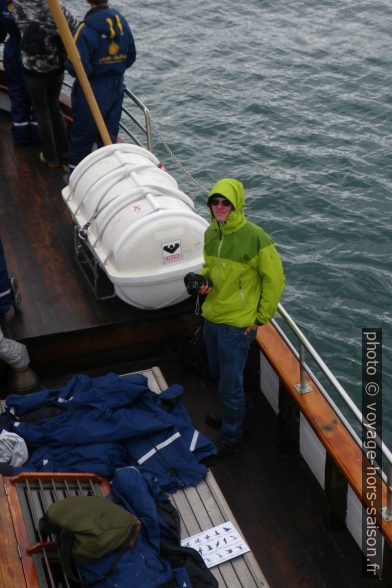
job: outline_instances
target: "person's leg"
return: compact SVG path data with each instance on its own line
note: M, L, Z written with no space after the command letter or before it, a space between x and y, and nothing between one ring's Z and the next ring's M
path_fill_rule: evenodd
M5 337L0 327L0 359L10 366L12 370L12 373L8 381L9 390L19 393L30 391L38 385L38 378L29 365L30 359L26 346L14 340Z
M244 335L244 328L239 328L226 325L217 325L218 329L218 340L217 351L220 373L218 391L222 407L222 422L220 430L220 436L223 441L231 446L240 443L242 436L242 428L246 410L246 404L243 383L243 374L247 359L250 345L255 337L255 331L251 331L248 335Z
M12 289L3 247L1 239L0 240L0 315L5 315L9 310L12 306L13 298Z
M203 323L203 336L205 344L209 367L210 374L212 378L216 385L218 385L219 379L219 368L218 345L218 326L205 319Z
M106 92L104 86L98 90L97 94L99 103L103 105L103 114L108 131L108 132L113 143L116 144L119 130L119 124L122 113L122 106L124 94L124 89L123 76L112 76L110 82L110 86L106 88Z
M12 133L15 144L20 145L27 145L31 143L31 100L25 86L22 68L12 63L8 63L4 62L4 68L8 84L9 93L11 104Z
M69 152L69 166L71 170L85 157L91 152L93 146L97 139L97 128L85 98L79 84L75 81L72 91L72 104L73 120L70 133Z
M55 142L58 156L63 159L68 157L68 141L67 130L64 118L59 99L60 94L64 77L63 73L50 77L47 82L47 92L48 106L51 118Z
M43 154L45 161L54 166L58 165L58 158L49 108L48 104L47 87L47 82L45 78L25 75L25 79L26 87L31 99L38 125Z
M5 338L2 331L0 327L0 359L9 365L12 369L17 371L25 369L29 364L29 357L28 352L26 346L14 340Z

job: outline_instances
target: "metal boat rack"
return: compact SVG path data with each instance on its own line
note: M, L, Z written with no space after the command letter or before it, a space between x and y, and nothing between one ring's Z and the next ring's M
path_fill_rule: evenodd
M109 279L99 263L89 242L85 234L82 229L75 225L74 228L74 258L93 293L98 300L107 300L115 297L115 293L113 284Z

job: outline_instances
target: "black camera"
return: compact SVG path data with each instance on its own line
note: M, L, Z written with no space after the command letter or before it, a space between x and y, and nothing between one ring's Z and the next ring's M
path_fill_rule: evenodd
M196 273L190 272L184 276L184 281L187 292L191 295L199 293L200 287L207 285L211 287L213 282L208 278Z

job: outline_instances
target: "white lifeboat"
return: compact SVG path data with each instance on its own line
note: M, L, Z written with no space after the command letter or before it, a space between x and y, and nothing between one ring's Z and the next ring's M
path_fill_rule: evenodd
M188 297L183 280L186 273L199 271L203 261L203 247L204 233L208 225L207 221L195 212L193 201L179 189L176 180L160 166L159 160L149 151L139 146L119 143L99 148L81 161L70 176L69 185L63 189L62 195L78 228L84 232L88 244L100 266L113 284L116 295L130 305L144 309L158 309L178 303Z

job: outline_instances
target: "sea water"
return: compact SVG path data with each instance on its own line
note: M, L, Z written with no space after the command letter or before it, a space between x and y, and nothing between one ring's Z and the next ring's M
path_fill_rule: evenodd
M392 12L389 0L305 0L183 1L118 0L112 3L128 18L134 34L138 53L136 62L126 75L127 86L148 106L158 129L189 176L173 159L155 131L154 150L182 187L195 201L198 212L206 217L206 192L219 177L236 177L245 184L247 218L265 228L274 240L283 259L287 283L282 302L357 405L361 408L361 329L383 328L383 440L392 448L391 349L391 273L392 53ZM72 0L64 3L80 15L89 7Z

